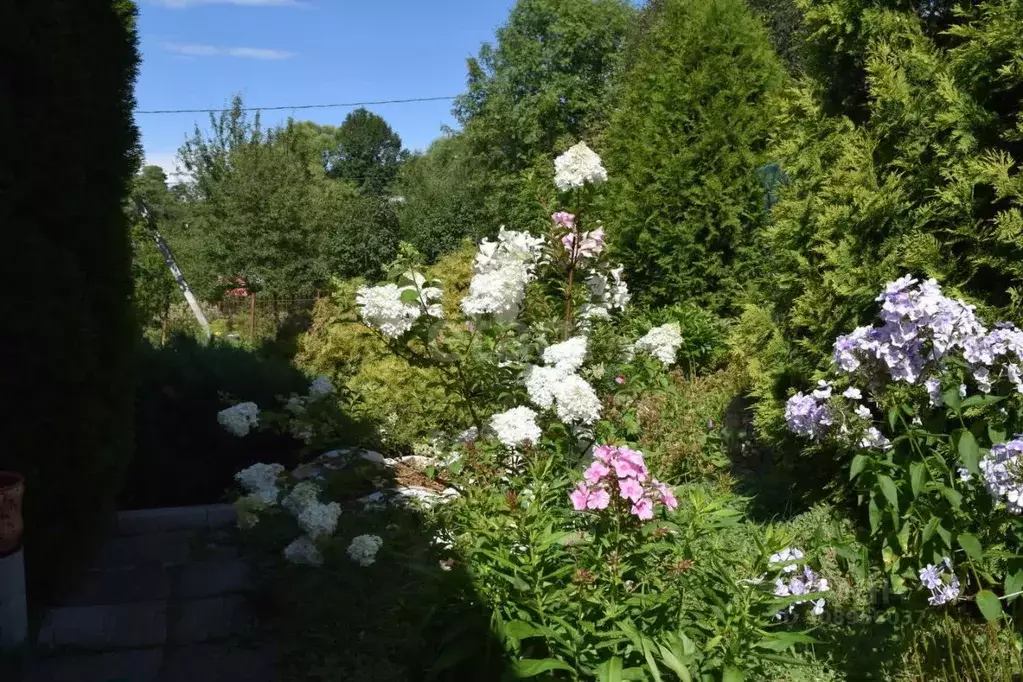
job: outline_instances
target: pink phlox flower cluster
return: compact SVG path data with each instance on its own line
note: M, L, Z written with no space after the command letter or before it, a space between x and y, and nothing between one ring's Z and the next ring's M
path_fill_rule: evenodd
M574 230L562 236L561 240L566 250L574 259L581 258L593 258L600 254L606 245L604 227L600 227L596 230L580 233Z
M630 512L642 520L653 519L655 504L662 503L670 510L677 509L678 503L673 492L669 487L651 477L644 461L642 453L625 447L602 445L594 448L592 462L583 474L583 479L570 495L574 510L603 510L609 506L614 492L622 499L632 503Z
M574 230L576 216L571 213L563 211L559 211L552 214L552 219L555 224L563 229Z

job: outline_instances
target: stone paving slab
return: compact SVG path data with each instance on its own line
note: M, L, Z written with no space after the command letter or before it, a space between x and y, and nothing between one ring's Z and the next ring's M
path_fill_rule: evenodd
M94 566L95 570L114 570L150 566L169 566L182 564L188 559L195 531L179 530L137 535L119 536L110 538L101 550Z
M163 645L166 639L167 601L147 601L122 604L52 608L45 616L38 640L38 646L45 648L99 650L156 646Z
M246 598L241 595L223 595L214 597L184 601L177 605L178 614L171 628L169 642L180 645L200 643L223 639L236 635L244 635L251 631L255 624L254 614Z
M198 644L171 649L166 653L164 666L159 682L272 682L275 678L274 672L275 656L272 646L265 644L251 648L244 648L227 644L214 645L208 644Z
M47 660L35 668L28 676L25 682L157 682L165 655L161 648L154 648L105 653L86 656L67 656ZM241 682L244 678L236 678Z
M254 586L253 572L248 562L240 558L211 558L205 560L187 563L180 569L176 598L196 598L228 593L251 591Z
M66 602L65 606L83 606L137 602L168 599L171 593L172 572L162 566L143 566L145 567L97 571L93 570L87 571L75 593Z
M177 530L196 530L204 528L217 528L232 524L237 519L234 507L229 504L210 505L134 510L118 512L116 519L116 527L118 534L123 535L163 532Z

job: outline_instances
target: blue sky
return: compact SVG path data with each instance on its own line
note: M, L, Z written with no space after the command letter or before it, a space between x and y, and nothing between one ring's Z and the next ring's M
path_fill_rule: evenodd
M143 61L136 91L139 110L223 107L234 93L241 93L247 106L275 106L398 99L460 94L465 88L465 59L476 54L482 42L492 40L495 29L504 22L514 0L141 0L139 26ZM423 149L440 134L441 125L454 125L450 101L367 106L386 119L402 138L406 148ZM206 127L208 114L137 115L147 161L173 172L175 152L196 123ZM264 126L294 118L338 125L350 109L264 112Z

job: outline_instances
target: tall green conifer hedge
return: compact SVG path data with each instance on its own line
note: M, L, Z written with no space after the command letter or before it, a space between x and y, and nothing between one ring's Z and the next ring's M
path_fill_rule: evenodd
M767 97L784 83L784 68L774 53L765 30L741 0L666 0L651 5L629 55L630 64L623 76L625 92L602 145L611 180L610 230L630 278L630 284L645 302L661 304L692 300L719 312L736 309L743 285L761 265L751 246L766 217L763 186L757 170L765 163L764 150L772 122Z
M120 486L131 451L134 325L132 316L129 227L121 205L138 164L138 134L133 121L133 87L139 61L135 28L136 6L128 0L10 0L0 10L5 37L0 47L0 120L5 133L0 171L0 222L5 227L2 261L3 334L5 419L0 447L0 468L20 471L27 477L26 542L30 588L51 588L93 542Z

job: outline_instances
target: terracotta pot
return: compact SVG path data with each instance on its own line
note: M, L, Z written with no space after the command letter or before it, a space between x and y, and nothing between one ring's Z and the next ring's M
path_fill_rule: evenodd
M24 526L22 511L22 505L25 489L25 482L23 476L14 472L0 471L0 557L20 548Z

